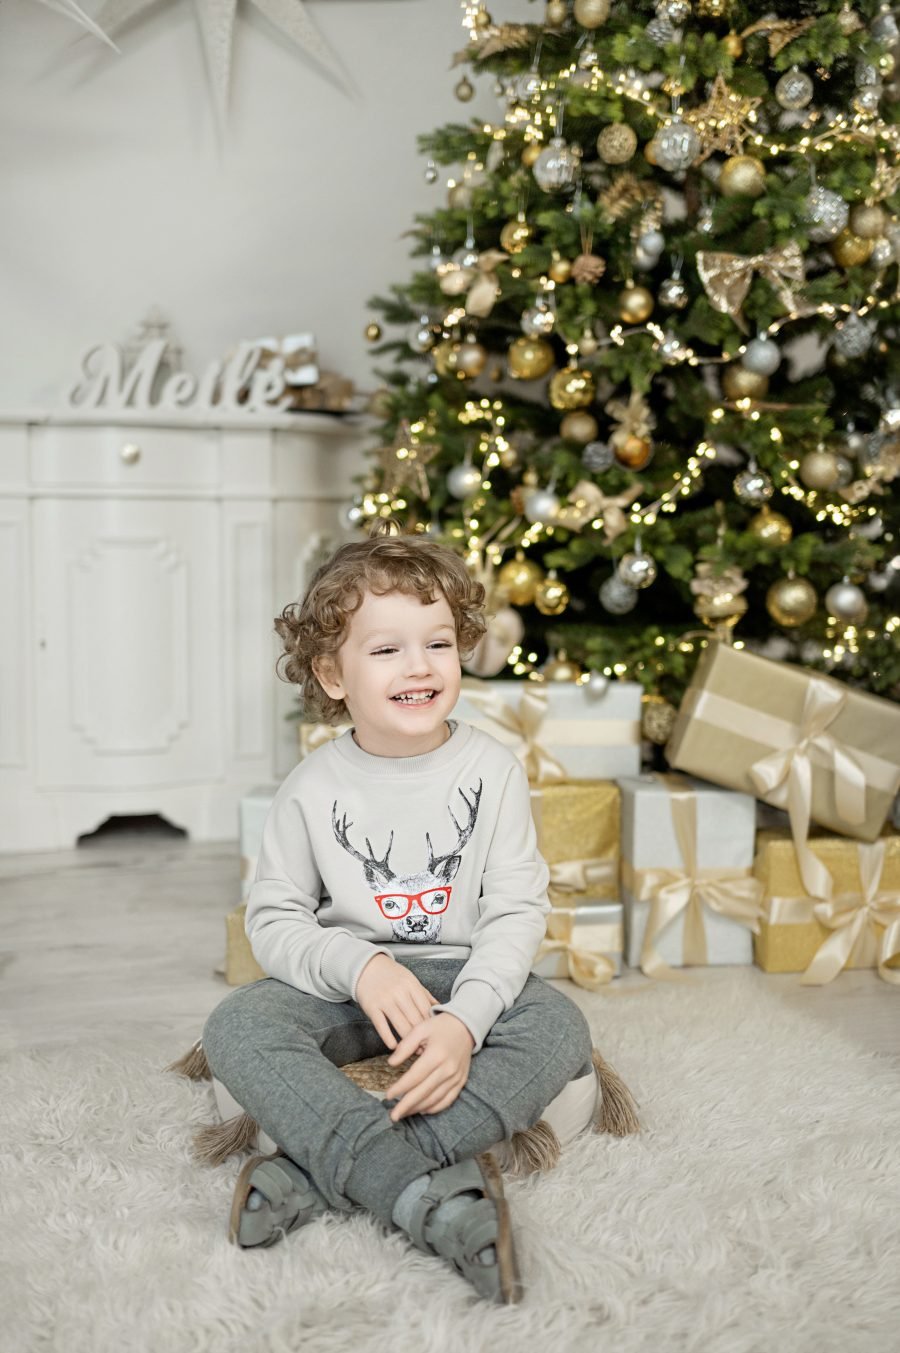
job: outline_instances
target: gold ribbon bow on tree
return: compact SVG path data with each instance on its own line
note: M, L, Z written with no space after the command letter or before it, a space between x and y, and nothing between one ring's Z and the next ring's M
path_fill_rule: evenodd
M533 784L561 783L567 779L567 772L558 760L536 740L547 712L548 698L546 690L526 682L517 711L506 704L500 695L491 690L489 684L467 680L462 683L462 695L486 717L516 736L517 742L513 749L526 771L529 782Z
M468 315L484 318L490 314L501 289L496 272L497 267L509 257L506 252L496 249L491 249L481 253L478 259L476 276L466 296L465 309Z
M888 961L900 955L900 892L879 891L885 855L884 840L870 845L857 845L862 894L842 894L830 900L817 903L814 908L815 916L834 933L823 942L800 981L805 984L821 985L830 981L845 967L858 940L867 928L884 927L877 952L877 965L880 978L900 986L900 970L887 968Z
M787 750L778 750L760 759L750 769L750 775L760 794L769 803L787 809L800 872L807 894L826 901L832 897L833 883L830 873L809 847L808 842L812 796L812 752L819 752L829 764L834 776L835 803L841 819L850 826L864 822L866 814L866 776L856 760L827 730L846 702L847 693L835 684L811 677L807 689L796 744Z
M622 448L631 436L643 439L649 438L655 426L655 418L643 394L633 389L628 400L610 399L605 406L605 411L618 425L609 437L610 444L615 448Z
M558 524L577 530L596 518L603 518L605 543L611 543L627 529L627 521L624 510L638 497L641 491L640 485L634 485L620 494L607 496L592 481L582 480L577 483L554 518Z
M793 290L805 281L802 250L792 241L758 255L744 256L724 252L700 251L696 257L698 272L711 303L716 310L729 315L743 332L748 332L748 327L741 310L755 271L769 281L789 311L797 308L797 301Z
M698 869L696 797L692 790L683 788L678 777L662 777L672 788L670 802L673 824L684 866L683 871L670 869L626 870L626 881L639 901L651 901L651 907L641 951L640 966L645 975L656 978L679 976L665 963L655 946L656 938L684 912L683 948L682 955L685 966L702 966L707 964L707 948L703 907L745 925L758 933L763 891L761 882L742 869Z

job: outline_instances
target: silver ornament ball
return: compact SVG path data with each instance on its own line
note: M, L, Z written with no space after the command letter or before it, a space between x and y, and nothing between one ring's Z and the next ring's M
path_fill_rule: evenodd
M744 353L741 358L741 363L747 370L762 376L770 376L776 371L781 361L781 351L775 342L768 338L759 337L749 342Z
M436 166L433 162L428 162L424 171L424 177L427 184L433 184L438 180L439 172Z
M873 337L870 325L855 312L851 312L847 317L836 325L833 341L833 347L842 356L852 360L865 354L871 346Z
M691 13L691 7L690 0L663 0L657 8L658 13L664 13L672 23L678 25L684 23Z
M609 677L598 671L592 670L589 675L588 680L585 684L589 696L599 699L604 697L608 692L610 681Z
M865 596L861 589L847 580L831 585L825 595L825 602L829 614L848 624L858 624L864 621L868 612L868 604Z
M599 599L605 610L614 615L623 615L628 613L636 606L638 599L638 593L634 588L623 582L615 574L604 581L599 590Z
M808 194L804 203L804 215L809 224L808 233L811 240L821 243L832 240L846 227L849 216L849 205L840 195L817 185Z
M594 473L599 473L611 467L615 460L615 454L612 447L601 441L594 441L585 446L582 456L582 463L586 469Z
M883 268L889 266L895 259L895 253L893 245L888 237L879 237L875 241L869 261L876 267Z
M533 166L532 172L540 188L546 192L561 191L572 186L577 176L579 161L577 156L561 137L554 137L545 150L540 153Z
M658 253L649 252L638 245L635 249L633 255L633 263L636 268L643 271L650 271L655 267L659 259Z
M620 581L631 587L639 590L649 587L655 580L657 576L657 565L652 556L646 553L634 551L624 554L618 565L617 574Z
M687 352L686 348L678 337L670 333L666 333L658 345L657 351L666 364L673 365L685 360Z
M673 276L664 280L660 285L658 291L658 298L661 305L670 309L681 310L687 306L689 297L686 285L680 277Z
M555 314L548 306L535 306L527 309L523 312L520 321L521 329L526 336L533 337L543 337L552 332L555 324Z
M366 515L361 505L354 503L343 509L341 514L342 524L348 528L357 528L365 521Z
M735 494L739 501L748 506L760 506L769 501L774 493L772 481L766 472L757 467L753 466L745 469L736 476L733 485Z
M424 354L434 345L435 335L428 316L421 316L417 322L410 326L407 332L407 341L410 347L417 353Z
M775 93L776 100L783 109L792 111L801 109L807 106L812 100L814 89L812 80L803 72L795 68L784 73L776 84Z
M450 493L456 498L464 499L474 493L480 487L482 480L481 472L471 464L463 463L452 468L447 475L447 486Z
M852 462L848 457L837 453L835 457L836 465L836 475L834 487L841 488L845 487L851 483L854 477L854 470Z
M655 44L661 47L674 41L677 35L677 29L668 16L663 12L659 12L647 25L645 31L647 38Z
M558 512L560 501L556 494L547 489L537 489L525 496L523 502L524 514L532 524L552 522Z
M700 138L694 127L678 118L659 129L653 138L654 156L658 166L668 172L676 173L688 169L701 150Z

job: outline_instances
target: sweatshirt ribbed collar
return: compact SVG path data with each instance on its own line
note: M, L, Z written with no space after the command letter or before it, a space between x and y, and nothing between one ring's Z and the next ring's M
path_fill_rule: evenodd
M354 740L350 730L327 745L338 755L362 772L383 777L402 777L426 774L446 767L460 755L470 738L473 729L467 724L449 718L451 735L443 744L429 752L418 756L390 757L371 754L360 747Z

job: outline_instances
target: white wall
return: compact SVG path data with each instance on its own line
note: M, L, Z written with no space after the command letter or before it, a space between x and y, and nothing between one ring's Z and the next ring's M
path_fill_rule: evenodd
M409 276L408 241L401 238L416 210L428 210L444 199L440 188L425 185L416 134L475 111L498 116L489 78L479 80L477 101L464 106L453 97L452 53L465 43L458 0L307 0L307 11L346 69L350 93L341 91L245 0L238 2L228 139L219 145L192 0L168 0L119 38L119 57L42 4L5 0L0 9L0 409L54 405L77 374L82 351L94 342L124 340L152 304L165 310L184 346L187 369L198 371L242 338L311 329L319 336L320 362L371 389L371 355L362 336L368 297ZM534 17L526 0L496 0L497 20ZM97 13L97 0L82 0L87 11Z

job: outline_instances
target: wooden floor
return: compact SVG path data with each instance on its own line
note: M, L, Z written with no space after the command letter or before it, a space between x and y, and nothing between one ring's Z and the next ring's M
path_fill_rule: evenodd
M237 843L194 844L151 832L102 836L73 851L0 856L0 1017L0 1050L57 1046L75 1042L144 1037L148 1032L172 1034L173 1047L188 1046L200 1033L207 1014L228 991L221 970L224 953L224 915L240 900ZM789 1006L804 1008L827 1025L841 1029L859 1048L893 1058L900 1070L900 988L880 981L874 972L851 972L823 988L801 988L796 976L757 976ZM727 980L727 969L705 971L704 980ZM640 973L628 973L621 981L626 984L646 982Z

